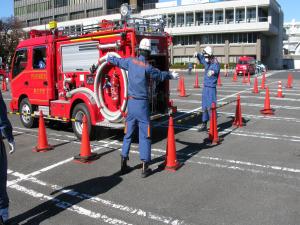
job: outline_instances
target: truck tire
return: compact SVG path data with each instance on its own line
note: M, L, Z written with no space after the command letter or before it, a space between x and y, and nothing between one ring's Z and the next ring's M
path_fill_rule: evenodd
M88 132L89 134L90 140L93 140L95 136L95 131L94 133L95 128L91 123L91 119L89 111L87 107L84 103L78 103L74 108L72 112L72 118L78 120L82 120L84 115L88 116L87 117ZM76 136L79 140L81 140L82 132L82 123L78 122L72 122L72 125L73 131Z
M27 128L33 128L37 127L38 122L37 118L31 117L33 116L20 115L20 119L23 125ZM33 114L34 110L33 111L33 107L30 103L28 99L29 98L25 98L20 102L19 111L21 113Z

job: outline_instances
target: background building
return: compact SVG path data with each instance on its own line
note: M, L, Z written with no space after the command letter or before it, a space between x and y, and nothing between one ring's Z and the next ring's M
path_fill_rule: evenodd
M283 27L283 13L280 6L276 0L238 0L211 2L208 0L181 0L180 6L177 1L154 4L159 1L151 0L146 1L136 0L127 1L99 0L47 0L48 4L44 11L40 9L31 14L31 7L33 4L25 4L29 2L38 2L34 4L45 4L45 0L15 0L15 15L25 22L27 26L31 26L41 24L46 24L53 19L60 21L59 26L78 28L82 25L87 25L94 24L103 19L119 19L118 9L121 4L125 2L132 5L137 16L150 17L158 15L163 15L166 19L166 31L170 33L173 37L173 45L170 49L171 63L182 63L193 62L192 56L195 51L199 51L208 45L212 46L216 55L222 63L232 63L236 62L239 56L252 56L266 64L269 68L278 69L282 67ZM23 14L19 12L20 7L25 7L27 12L21 10ZM46 26L34 27L42 29ZM64 5L57 5L57 1Z
M283 64L284 67L290 69L300 69L300 22L296 22L294 19L292 22L284 24L285 34L285 38L283 48L284 57Z

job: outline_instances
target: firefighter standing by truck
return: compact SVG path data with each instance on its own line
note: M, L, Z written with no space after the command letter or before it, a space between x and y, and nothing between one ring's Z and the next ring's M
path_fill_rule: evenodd
M139 142L140 158L142 162L142 178L146 177L151 173L151 169L148 167L151 159L151 150L150 127L149 102L148 101L148 77L157 80L162 81L166 79L178 79L178 73L161 71L155 68L147 63L151 52L151 43L149 39L145 38L141 40L139 47L139 56L136 58L127 58L123 59L111 56L107 52L107 62L108 62L123 69L128 71L128 81L129 85L128 92L128 114L126 118L125 136L123 142L121 160L121 174L126 173L129 169L127 162L133 133L137 124L139 128Z
M209 120L209 114L212 103L216 103L217 101L217 96L216 87L218 78L220 71L220 66L218 60L214 57L212 49L209 45L203 51L203 52L199 54L200 53L195 52L194 57L198 58L199 62L204 65L205 69L204 78L204 85L202 93L202 112L203 110L202 119L202 124L200 128L200 131L207 131L207 123Z
M9 144L10 152L8 153L12 154L15 150L15 145L14 138L12 134L12 127L10 122L7 117L7 111L6 106L3 99L1 91L0 92L0 225L3 225L8 220L9 216L9 209L8 211L9 201L6 188L7 182L7 161L6 150L4 145L2 133L7 139Z

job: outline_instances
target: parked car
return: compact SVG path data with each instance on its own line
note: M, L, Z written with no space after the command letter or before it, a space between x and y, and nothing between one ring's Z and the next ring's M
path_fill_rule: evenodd
M251 75L256 73L256 66L255 59L253 57L243 56L244 57L240 57L236 66L236 71L238 75L248 74L248 71Z
M266 72L266 66L265 65L260 62L262 61L256 61L256 72L259 73Z

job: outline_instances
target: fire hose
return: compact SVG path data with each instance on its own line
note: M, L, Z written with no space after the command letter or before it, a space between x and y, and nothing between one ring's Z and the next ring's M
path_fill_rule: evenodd
M119 78L123 80L124 87L123 88L124 92L123 94L124 98L121 105L119 110L117 111L113 111L109 110L104 101L102 90L101 91L103 84L102 79L101 79L104 74L102 73L103 69L107 66L107 61L106 63L105 57L101 57L98 62L95 80L94 81L94 93L91 89L83 87L77 88L71 91L67 92L66 96L69 98L73 96L74 94L82 92L87 94L91 96L95 101L100 111L104 118L110 122L119 122L123 119L123 114L126 110L127 105L128 89L128 82L127 73L125 70L121 69L121 78ZM122 57L118 54L114 52L110 52L110 55L120 58Z
M94 84L94 93L95 99L97 104L100 109L100 111L104 118L111 122L119 122L123 119L123 114L126 110L127 105L128 87L128 83L127 74L125 70L121 70L122 75L120 79L122 79L123 80L124 88L123 87L124 92L123 94L124 98L120 107L120 110L116 111L113 111L109 110L104 101L103 94L101 89L103 85L102 80L103 72L102 74L103 69L107 66L107 61L106 63L105 57L103 57L99 59L99 66L96 72L96 76ZM122 57L118 54L114 52L110 52L110 55L120 58Z

